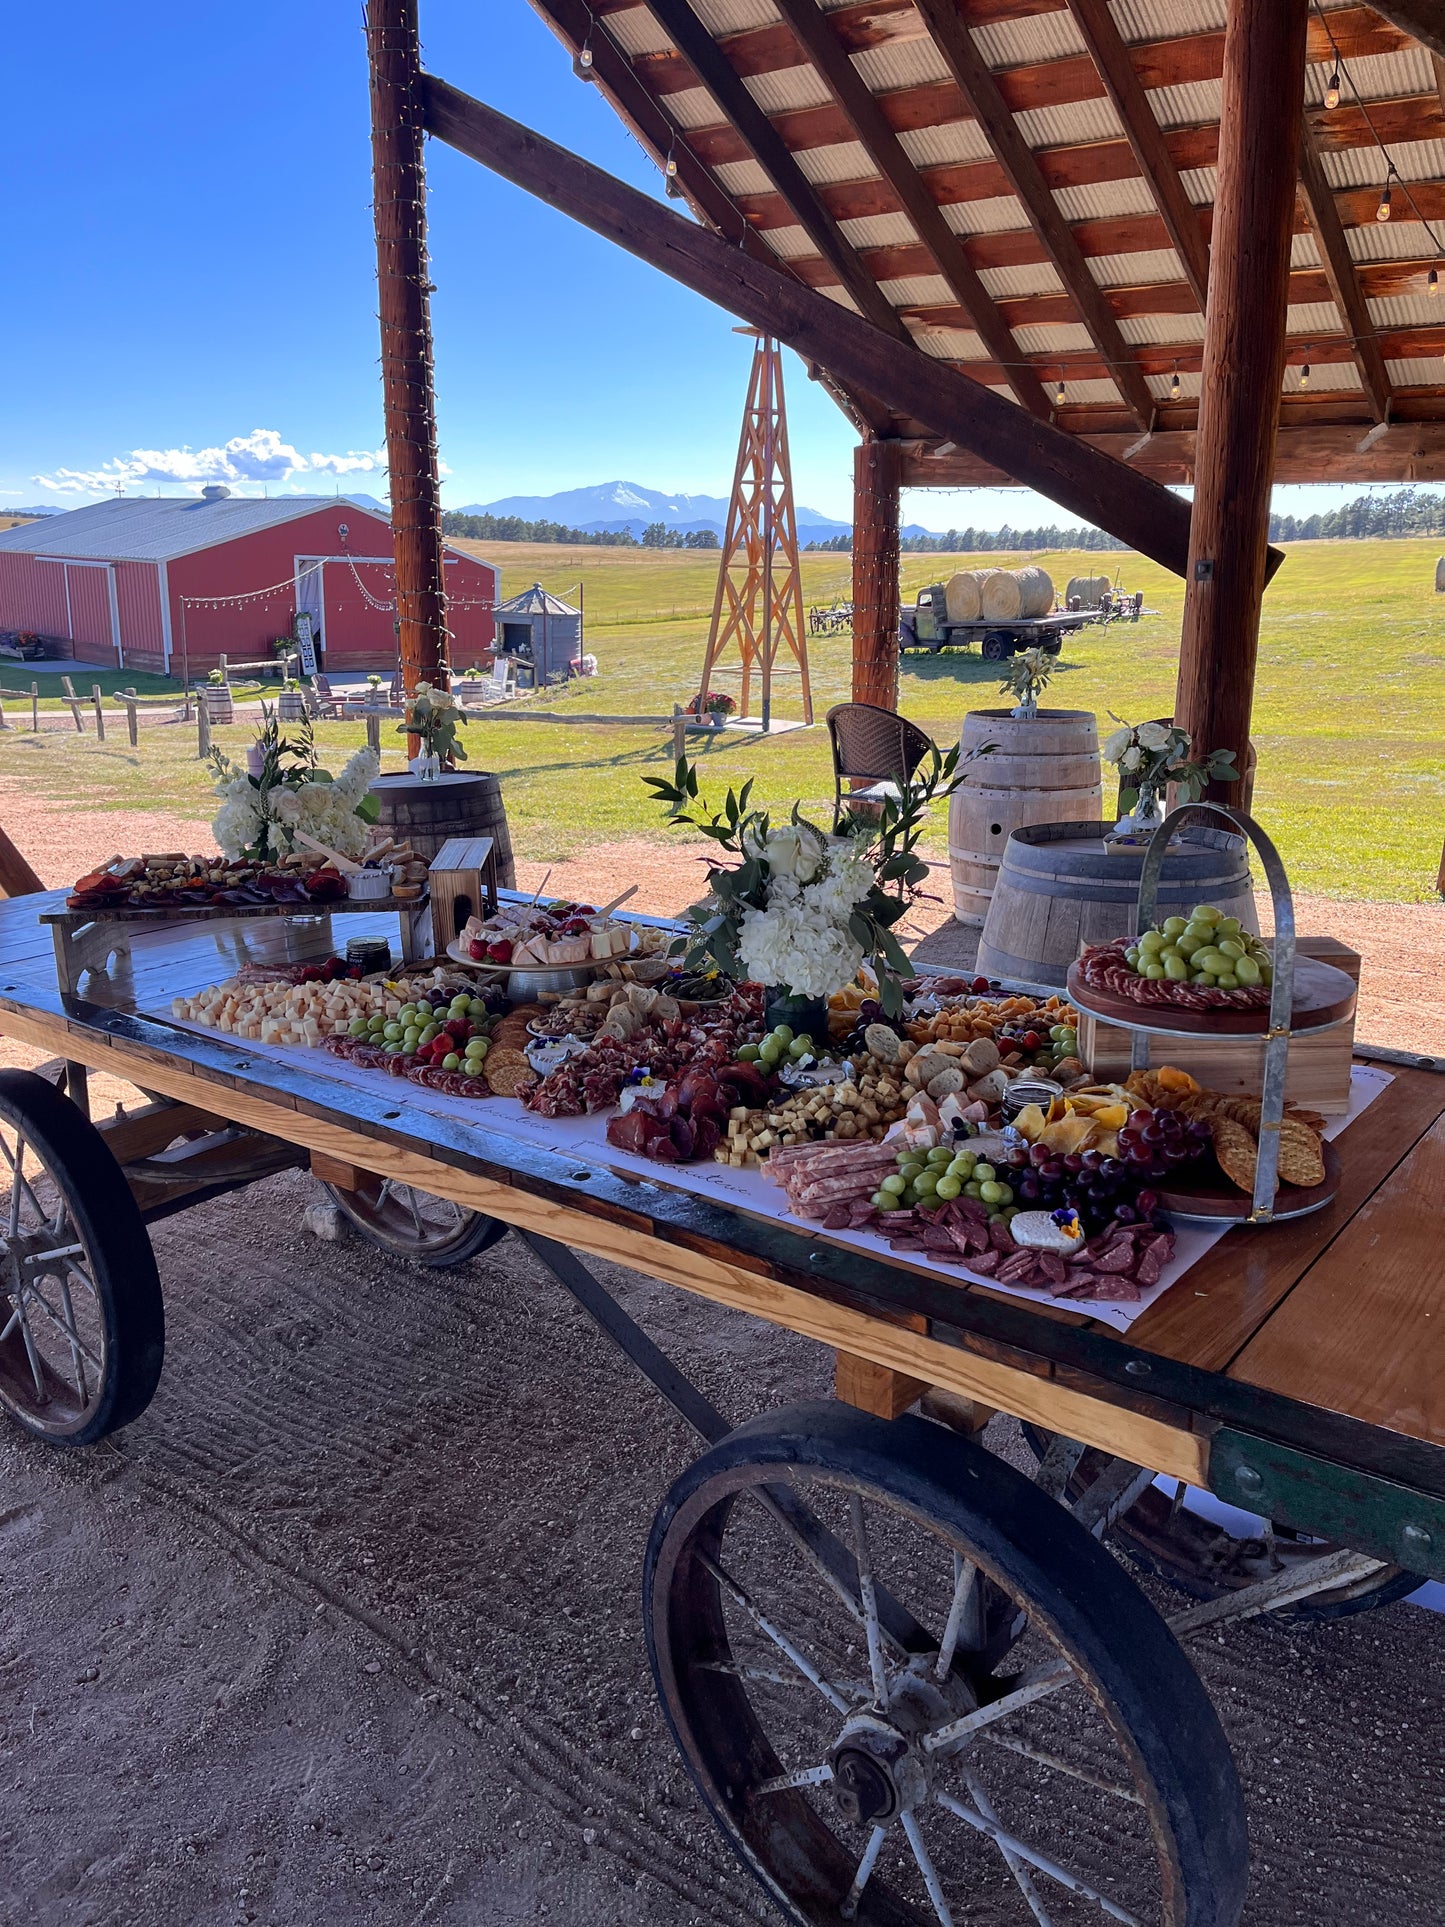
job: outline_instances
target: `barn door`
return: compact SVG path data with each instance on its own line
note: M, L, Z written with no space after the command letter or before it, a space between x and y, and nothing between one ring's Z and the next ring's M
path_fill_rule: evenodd
M323 660L322 652L324 641L324 560L319 557L297 557L296 562L296 604L298 613L305 613L311 616L313 638L317 647L318 660Z
M120 664L119 640L112 572L109 567L66 563L65 570L71 641L79 659L91 662Z

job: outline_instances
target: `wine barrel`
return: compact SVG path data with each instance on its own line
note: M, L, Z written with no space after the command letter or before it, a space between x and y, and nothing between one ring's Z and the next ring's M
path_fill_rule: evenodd
M499 780L495 774L452 771L426 782L409 773L379 776L371 788L380 805L379 829L401 841L409 841L419 856L430 862L445 842L455 837L490 836L494 841L499 886L515 888L515 864Z
M980 574L976 571L958 571L949 578L945 588L946 613L950 621L960 623L978 621L980 614Z
M1042 568L1031 565L1017 570L990 570L983 576L980 587L980 618L989 621L1012 621L1041 617L1051 612L1055 600L1052 579Z
M963 755L992 743L993 751L968 766L949 804L949 850L956 921L982 926L1008 840L1014 830L1032 824L1095 818L1102 810L1101 771L1095 719L1091 712L1044 709L1031 721L1016 720L1006 709L969 712L959 738Z
M1083 947L1136 933L1137 892L1145 851L1107 852L1102 839L1110 824L1091 820L1042 824L1015 831L1008 842L982 934L977 963L980 973L1061 986ZM1189 826L1179 834L1180 849L1165 856L1156 916L1185 915L1197 904L1210 903L1251 931L1259 930L1244 838L1228 832Z

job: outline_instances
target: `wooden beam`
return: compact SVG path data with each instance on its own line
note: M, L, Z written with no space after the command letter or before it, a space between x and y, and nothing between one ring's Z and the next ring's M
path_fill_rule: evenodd
M773 182L824 259L830 263L861 313L876 326L900 340L908 340L907 330L831 216L772 123L686 0L645 0L648 7L694 75L743 138L756 161Z
M1445 13L1438 0L1373 0L1374 10L1398 28L1414 37L1436 56L1445 58Z
M1106 0L1069 0L1070 10L1123 125L1133 156L1157 206L1201 312L1206 307L1209 260L1198 217L1185 191L1170 150Z
M1268 523L1284 358L1289 265L1302 115L1308 0L1274 0L1265 8L1250 0L1229 0L1224 67L1220 165L1198 433L1195 495L1175 715L1190 732L1196 754L1233 749L1238 770L1246 768L1262 596L1269 574ZM1215 800L1228 801L1231 785L1216 785Z
M46 887L41 879L7 834L0 828L0 890L8 899L43 892Z
M774 0L780 12L841 107L855 133L883 175L991 357L1001 368L1018 401L1041 419L1048 419L1050 405L1038 378L1026 365L1012 334L898 138L889 125L877 101L814 0Z
M915 1404L929 1388L928 1382L839 1349L835 1355L835 1397L853 1407L891 1421Z
M1148 427L1156 407L1153 397L1104 296L1087 265L1074 234L998 86L953 0L916 0L933 41L963 95L988 136L991 145L1101 353L1117 388L1141 427Z
M1359 282L1327 177L1308 127L1301 126L1299 160L1300 189L1333 301L1352 340L1349 346L1376 421L1387 419L1393 398L1392 388L1382 349Z
M366 27L370 66L374 215L377 249L382 378L391 493L391 513L400 658L405 688L411 691L419 680L445 681L447 639L426 242L426 197L416 0L366 0Z
M892 710L897 708L899 686L899 507L903 449L897 440L868 440L855 450L852 570L853 580L853 615L852 700Z
M899 344L863 318L786 276L437 78L425 82L427 130L748 322L779 337L809 361L963 447L987 454L1020 481L1128 542L1178 574L1187 565L1189 508L1176 497L914 348Z

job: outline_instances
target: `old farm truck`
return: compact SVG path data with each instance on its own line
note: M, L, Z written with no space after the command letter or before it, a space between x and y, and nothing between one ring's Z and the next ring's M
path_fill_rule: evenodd
M963 647L977 643L985 660L1000 661L1019 651L1037 646L1057 655L1067 634L1099 619L1097 611L1056 612L1053 582L1045 570L1032 566L1016 570L959 571L944 584L935 584L919 590L913 608L900 611L900 650L918 649L935 655L947 647Z

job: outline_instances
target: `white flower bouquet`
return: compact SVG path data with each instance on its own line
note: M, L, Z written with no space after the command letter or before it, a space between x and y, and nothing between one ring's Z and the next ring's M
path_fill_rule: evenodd
M897 798L886 801L878 821L860 822L847 834L829 835L803 817L796 803L787 822L776 826L767 812L749 809L752 780L736 793L730 787L721 812L700 805L696 767L681 757L672 778L644 778L677 825L691 826L737 857L736 863L709 868L707 898L686 912L691 929L672 946L689 970L716 967L736 981L753 980L798 998L825 998L845 988L866 962L878 980L880 1001L889 1016L902 1013L900 979L910 974L908 961L893 932L928 878L928 865L916 854L930 805L956 787L959 751L936 752Z
M345 856L360 857L368 827L379 819L379 804L370 789L380 771L380 758L368 747L354 753L336 777L320 766L309 719L303 722L295 740L282 735L273 712L263 704L263 724L256 736L256 772L237 768L220 750L213 750L211 760L220 807L211 825L218 845L229 859L273 860L293 850L298 828Z
M1119 726L1103 741L1102 756L1119 769L1126 782L1120 796L1124 811L1133 811L1141 795L1152 797L1172 783L1182 804L1197 801L1209 782L1238 782L1234 751L1213 750L1203 759L1190 758L1190 734L1174 723L1150 721L1135 726L1125 722L1110 711L1110 718Z

